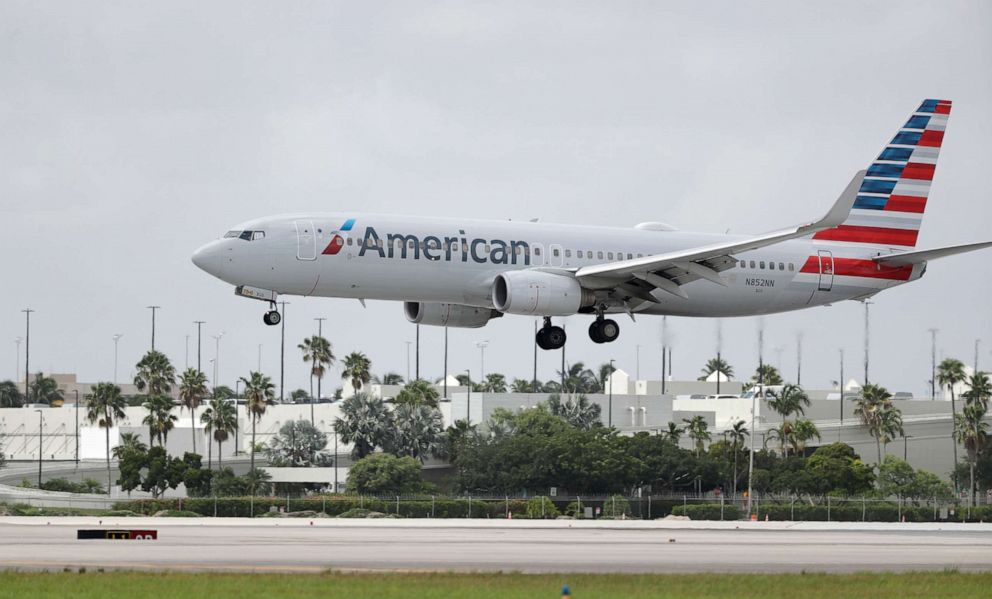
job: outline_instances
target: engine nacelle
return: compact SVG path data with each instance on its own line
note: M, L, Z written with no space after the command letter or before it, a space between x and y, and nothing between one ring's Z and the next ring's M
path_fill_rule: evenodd
M576 279L568 276L540 271L526 270L507 271L496 276L492 290L492 299L497 310L505 313L525 315L556 316L566 316L576 314L581 307L590 306L596 301L592 292L583 289Z
M493 318L502 317L501 313L489 308L482 308L464 305L444 303L404 302L404 312L408 321L418 324L466 328L478 328L486 325L489 320Z

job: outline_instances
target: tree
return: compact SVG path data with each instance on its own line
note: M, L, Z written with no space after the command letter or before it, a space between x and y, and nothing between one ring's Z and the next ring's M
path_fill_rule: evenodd
M697 457L701 454L704 448L704 443L710 440L711 435L708 431L708 424L703 416L697 415L689 419L683 419L683 422L686 423L686 432L690 439L694 441L696 448L696 453Z
M779 426L769 428L767 432L766 441L777 440L779 444L783 459L788 456L788 449L793 438L794 430L794 423L790 420L783 420Z
M734 459L733 466L733 494L736 496L738 479L738 458L740 453L747 438L750 434L743 419L734 423L731 428L724 432L730 441Z
M176 416L172 414L173 404L171 399L167 397L157 395L151 396L142 405L149 413L141 422L149 427L150 439L152 445L154 445L154 440L158 439L160 445L164 447L167 440L168 433L174 428L174 424L177 420Z
M804 414L804 408L811 404L809 397L801 387L792 383L783 387L778 393L774 394L769 393L770 399L767 400L768 405L785 419L794 414Z
M490 373L486 375L485 381L481 383L479 391L491 393L507 393L507 387L505 375L499 373Z
M962 382L966 379L963 362L954 358L946 358L938 365L937 370L936 379L941 388L948 387L951 396L952 418L954 424L952 430L952 437L956 432L956 417L957 413L956 408L954 386ZM955 473L957 469L958 464L957 441L952 444L953 450L953 460ZM954 480L955 489L959 486L956 474Z
M469 375L467 374L458 374L454 376L458 382L459 386L472 387L473 384Z
M314 402L313 385L313 381L315 377L319 380L323 378L327 366L330 366L335 360L330 344L327 339L316 335L305 339L298 347L303 353L303 362L311 364L310 376L311 420L311 424L314 424L314 417L313 406Z
M342 379L350 379L351 384L355 392L361 391L362 386L370 382L370 373L371 363L364 353L358 352L352 352L343 359L344 368L342 372Z
M874 481L874 475L871 468L861 462L859 455L848 445L843 443L835 443L818 447L805 462L800 484L797 490L815 495L837 494L845 496L862 495L872 488Z
M186 409L190 409L192 444L193 453L196 453L196 435L195 410L202 402L207 393L206 376L201 372L192 368L187 368L180 377L179 394L180 410Z
M238 427L236 411L236 405L227 400L216 398L209 401L208 407L201 415L201 421L204 425L205 432L218 443L218 468L222 469L222 443L228 439L230 434L236 431ZM212 469L211 461L212 447L208 442L208 469Z
M176 376L175 370L167 356L155 350L149 350L137 364L134 382L139 391L146 392L150 395L165 395L171 392L171 388Z
M681 428L674 422L669 422L667 430L663 432L664 437L673 444L677 446L685 429Z
M600 385L600 389L604 391L607 389L607 380L610 378L611 374L617 370L611 363L607 362L600 365L598 369L598 378Z
M477 427L468 423L466 420L462 419L456 421L445 430L438 456L452 463L456 462L460 451L469 440L478 435Z
M570 393L597 393L600 389L596 374L586 367L581 361L568 366L564 374L564 387L563 391ZM559 370L558 374L561 379L563 373Z
M40 372L35 375L34 379L29 385L29 403L36 404L44 404L53 405L54 403L63 401L64 397L63 391L59 389L57 383L53 378L45 376Z
M908 462L891 455L886 455L878 470L877 484L880 495L884 497L896 496L912 499L929 499L933 498L948 499L953 496L953 491L948 484L942 481L934 474L921 470L915 470Z
M396 405L410 404L415 406L424 405L434 408L438 407L438 402L440 395L435 387L425 380L419 379L409 383L402 388L392 402Z
M256 428L257 422L264 414L268 405L272 403L275 398L274 385L268 377L259 372L250 372L248 378L242 377L240 379L244 386L244 396L246 400L246 407L252 423L252 433L250 467L250 472L255 472Z
M818 429L812 421L804 418L797 418L792 426L792 432L790 441L793 450L796 455L800 455L804 452L807 442L813 440L814 438L818 441L822 439L821 435Z
M142 442L136 433L121 433L120 438L120 443L112 449L112 455L119 460L126 454L130 452L137 452L139 453L147 451L147 445Z
M552 414L561 418L573 426L583 429L588 429L601 424L601 406L590 402L584 394L577 395L571 394L563 402L560 394L555 393L549 396L548 403L548 409Z
M17 384L9 380L0 382L0 407L21 407L23 400Z
M984 409L988 409L989 400L992 395L992 383L986 373L979 372L972 375L966 383L969 388L963 395L969 404L976 403L980 403Z
M711 358L706 363L702 371L702 376L698 377L698 380L704 381L715 372L719 371L726 380L730 380L734 377L733 367L722 358Z
M212 398L221 399L236 399L236 392L228 386L224 385L216 385L212 390Z
M775 386L782 385L784 381L778 369L774 366L770 364L765 363L757 366L755 373L751 378L748 387L753 388L760 384L764 386Z
M92 388L91 395L87 397L86 404L87 418L90 423L96 423L100 427L105 429L106 445L106 463L108 482L108 496L111 492L112 484L110 461L111 454L110 441L110 429L126 416L124 410L127 404L118 386L111 383L97 383Z
M393 415L386 407L382 399L361 392L341 402L341 417L336 419L334 425L343 442L352 444L351 456L355 459L360 459L372 453L376 448L389 446L395 427Z
M295 404L305 403L305 400L309 400L309 395L307 391L303 389L297 389L291 392L290 397L291 402Z
M891 440L891 436L902 431L901 415L895 416L892 411L899 412L892 404L892 395L883 387L871 384L867 384L862 388L860 396L855 400L855 408L854 413L868 430L869 434L876 439L878 458L878 464L882 464L882 439L886 437L886 443Z
M361 494L391 494L396 495L417 493L424 491L425 485L421 477L421 464L410 456L400 457L385 453L378 453L366 456L354 463L350 468L347 485L349 492Z
M987 423L983 422L986 412L984 405L979 400L965 406L960 414L955 414L955 441L964 445L968 456L970 477L970 485L969 489L972 500L972 506L976 502L975 474L975 467L978 456L987 444L989 428Z
M404 382L404 378L400 374L393 372L388 372L381 376L373 376L373 382L382 385L402 385Z
M534 382L532 381L518 378L514 378L510 387L510 391L514 393L535 393Z
M394 411L394 417L396 425L396 435L392 444L398 456L407 455L416 459L423 463L428 456L436 454L442 451L443 441L443 418L439 410L425 405L413 405L408 403L397 406Z
M325 452L327 444L327 435L316 428L306 420L297 420L287 422L282 425L278 433L268 444L265 451L271 465L278 467L299 467L328 466L332 461L332 457Z

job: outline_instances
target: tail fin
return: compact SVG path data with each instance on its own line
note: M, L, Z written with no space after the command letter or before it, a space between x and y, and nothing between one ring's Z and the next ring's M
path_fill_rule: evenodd
M813 239L887 246L915 247L951 106L951 101L928 99L923 102L869 168L848 219L838 227L815 233Z

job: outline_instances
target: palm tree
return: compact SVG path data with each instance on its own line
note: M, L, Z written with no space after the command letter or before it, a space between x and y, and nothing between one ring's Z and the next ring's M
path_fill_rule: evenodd
M788 456L788 449L791 444L794 437L794 423L790 420L784 420L779 426L770 428L767 432L766 442L772 440L778 440L780 445L780 450L784 458Z
M402 404L396 407L394 414L397 434L393 444L398 455L407 455L424 462L428 456L438 453L441 449L443 440L443 419L439 410L425 405Z
M0 407L20 407L22 404L20 391L17 384L12 381L9 380L0 382Z
M979 403L987 410L990 397L992 397L992 384L986 372L979 372L974 374L968 379L967 384L970 389L963 394L968 404Z
M373 382L382 385L402 385L404 382L404 378L400 374L393 372L388 372L381 376L373 376Z
M29 403L54 405L64 400L64 392L58 388L57 382L52 377L46 377L40 372L35 375L35 379L29 384Z
M729 437L734 457L733 474L733 492L736 496L738 477L738 457L742 447L746 439L750 434L743 419L734 423L725 433Z
M514 378L510 387L510 391L514 393L535 393L533 381L526 380L518 378Z
M342 417L336 419L334 425L343 442L352 444L352 458L357 459L370 455L377 447L385 447L390 444L393 431L395 430L393 415L387 408L382 399L363 392L355 395L343 401L340 409Z
M804 418L798 418L792 425L791 437L790 441L793 450L796 455L800 455L804 452L807 442L815 438L818 441L822 439L821 435L818 429L812 421Z
M704 448L704 442L710 440L711 435L708 431L708 425L704 417L700 415L696 415L689 419L683 419L683 422L686 423L686 431L689 438L695 441L697 458L701 454Z
M146 391L150 395L164 395L169 393L176 376L174 368L165 354L154 350L149 350L137 364L134 382L139 391Z
M876 439L879 466L882 462L881 437L886 434L885 428L885 410L892 408L892 395L883 387L871 384L867 384L862 388L860 396L855 401L855 406L854 414L860 418L862 424L867 427L870 435Z
M180 410L189 409L191 413L192 451L196 454L196 442L195 410L200 405L207 393L206 377L202 372L192 368L187 368L180 377L179 394Z
M600 390L605 391L607 387L607 380L610 378L611 374L617 370L611 363L607 362L600 365L598 371L598 378L600 385Z
M303 353L303 362L311 364L310 378L311 414L311 423L313 426L315 422L314 413L314 405L313 382L314 376L320 381L325 373L326 367L331 365L334 361L335 357L332 352L331 346L327 339L316 335L305 339L298 347Z
M675 422L668 422L668 430L663 433L666 439L670 441L676 445L678 445L681 437L685 430L677 425Z
M420 379L412 382L404 386L393 400L394 404L399 405L403 404L424 405L434 408L438 407L438 400L440 396L436 388L427 381Z
M147 447L140 439L139 435L135 433L121 433L119 445L112 449L112 455L119 460L126 454L132 452L142 452L147 451Z
M596 393L599 389L596 374L589 369L585 368L584 362L577 362L567 367L564 377L564 391L572 393ZM559 378L562 378L562 372L558 370Z
M804 407L810 406L811 402L808 396L799 385L789 384L776 394L769 393L770 399L767 400L768 405L785 419L794 414L804 414Z
M565 401L561 400L561 395L556 393L549 396L548 403L549 412L563 419L571 425L577 428L588 430L600 423L601 413L601 406L590 402L585 394L569 395Z
M99 427L104 428L106 437L106 462L108 481L108 495L110 495L112 487L112 482L110 462L111 451L110 446L110 430L115 423L125 418L124 409L128 404L121 394L120 388L112 383L97 383L92 387L91 394L86 400L87 418L90 423L97 423Z
M702 368L703 375L697 378L701 381L705 381L709 376L718 371L723 374L724 378L728 380L732 379L734 375L733 368L723 358L710 358L707 362L703 369Z
M887 444L900 436L905 436L901 412L891 401L883 406L880 415L880 428L883 451L887 450Z
M158 395L149 397L147 401L142 404L149 413L141 422L149 427L150 439L150 444L154 445L155 438L159 439L159 443L164 449L167 438L168 432L173 429L177 418L172 412L173 406L172 400L167 397Z
M363 385L369 383L371 363L364 353L358 352L353 352L344 357L343 361L344 369L342 372L342 379L350 379L351 384L355 392L360 391Z
M987 423L983 422L986 412L984 407L979 401L964 406L962 413L955 415L955 441L964 445L968 455L970 474L970 493L973 506L976 500L975 475L975 467L977 459L988 442L988 436L989 428Z
M255 472L256 426L257 422L265 412L267 407L275 398L274 385L268 377L259 372L250 372L248 378L242 377L240 379L244 386L244 396L246 400L246 408L250 416L252 424L252 433L250 467L251 472Z
M218 467L222 469L222 443L228 439L230 434L238 429L236 406L229 401L220 399L212 399L208 407L201 416L201 420L207 433L212 433L212 437L218 443ZM208 470L211 466L211 459L208 452ZM208 449L209 453L213 451Z
M954 358L946 358L938 365L937 370L936 379L941 388L946 387L950 390L952 411L952 420L956 419L957 414L956 410L954 386L962 382L966 379L963 362ZM953 442L953 448L954 478L955 490L959 486L956 473L958 464L957 442ZM956 429L952 429L952 439L953 437Z
M504 375L499 373L491 373L487 374L484 382L480 386L480 391L492 393L505 393L507 389L506 379Z
M752 388L760 384L764 386L775 386L783 384L783 379L778 369L774 366L770 364L765 363L760 365L752 376L749 385Z

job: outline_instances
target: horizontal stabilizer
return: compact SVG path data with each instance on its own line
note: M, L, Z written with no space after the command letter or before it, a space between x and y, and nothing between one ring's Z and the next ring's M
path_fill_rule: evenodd
M918 251L886 255L875 257L874 261L882 264L896 266L914 265L939 258L982 249L992 247L992 241L985 242Z

